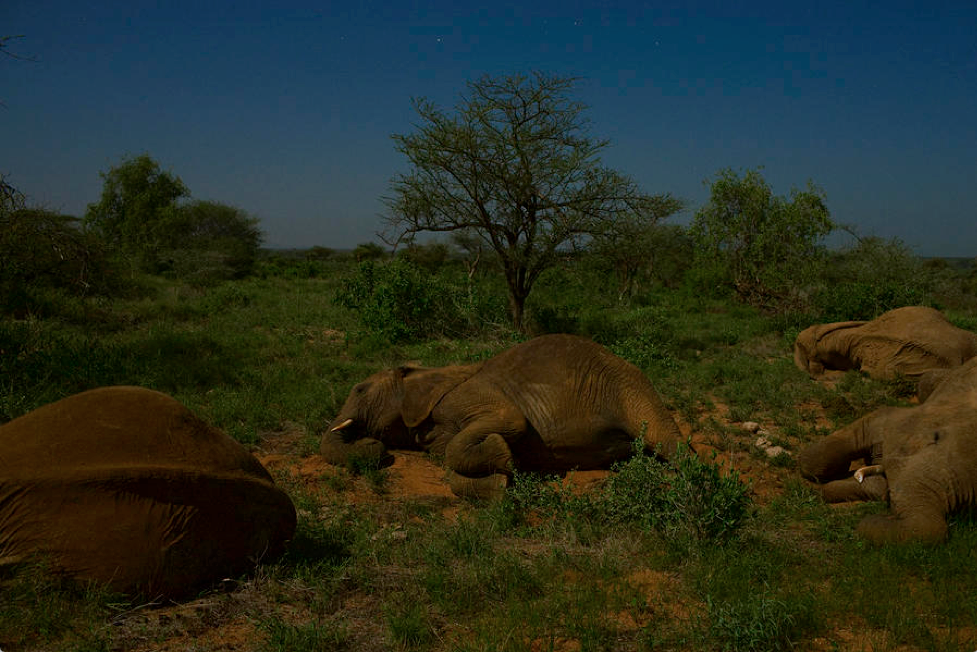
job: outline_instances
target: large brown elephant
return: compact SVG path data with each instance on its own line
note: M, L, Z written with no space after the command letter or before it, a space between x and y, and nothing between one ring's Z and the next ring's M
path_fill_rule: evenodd
M892 310L871 321L848 321L811 326L799 334L794 344L794 356L796 365L814 377L821 376L825 371L857 369L879 379L894 379L899 376L915 378L930 370L956 367L977 355L977 334L955 327L938 311L932 308L911 306Z
M261 559L270 559L281 551L294 532L297 517L289 497L275 485L263 466L236 441L202 421L170 396L139 387L108 387L81 393L42 407L0 427L0 569L40 556L56 571L84 581L95 580L123 593L170 597L184 596L207 583L244 572Z
M819 481L829 481L820 488L826 500L833 502L889 499L892 515L868 517L859 524L859 532L873 542L918 540L936 542L945 538L947 531L946 514L977 501L977 357L945 375L922 405L911 407L887 407L879 409L804 449L797 458L802 473ZM851 463L862 459L868 466L856 471L856 477L848 477Z
M354 387L339 413L322 439L320 453L331 463L342 464L352 456L382 457L387 448L421 448L442 457L450 472L450 485L456 494L483 497L497 495L514 469L552 472L605 467L632 454L634 439L643 436L647 449L669 458L674 452L681 435L650 381L634 366L590 340L570 335L546 335L517 345L483 363L435 368L402 367L378 372Z

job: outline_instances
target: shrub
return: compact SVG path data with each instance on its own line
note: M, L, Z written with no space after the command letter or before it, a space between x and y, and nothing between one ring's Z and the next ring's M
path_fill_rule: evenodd
M344 280L341 288L336 297L336 302L345 308L356 311L360 321L368 332L379 335L392 342L401 342L427 337L438 330L434 306L438 289L431 281L430 277L423 274L409 262L397 259L383 266L367 259L358 266L356 274Z
M702 461L688 445L681 445L669 464L644 453L642 440L636 440L634 457L613 466L617 474L611 477L600 499L602 511L608 518L621 522L635 523L644 529L658 531L667 541L682 545L698 541L728 539L745 521L750 503L748 488L733 471L724 476L717 464Z
M308 250L305 255L308 260L318 260L323 261L328 260L334 256L336 252L333 249L317 245Z
M55 288L73 295L107 294L123 289L125 276L108 256L101 242L93 235L78 229L78 219L46 210L24 208L7 212L0 211L0 311L14 313L30 310L32 306L32 291L42 288Z
M899 240L868 237L859 240L855 245L833 255L824 273L823 284L812 297L815 308L826 321L870 320L889 310L899 307L926 303L926 275L920 260Z
M263 237L257 220L238 208L211 201L196 201L178 209L178 224L169 243L170 249L160 253L160 269L167 271L172 275L198 285L211 285L220 281L245 277L252 272Z
M156 271L161 250L168 248L173 238L179 234L181 228L178 201L190 195L189 191L180 179L161 169L158 163L146 153L136 157L124 159L121 163L101 175L104 181L102 193L99 201L88 205L84 220L86 228L95 232L111 247L135 260L148 271Z
M443 243L434 242L426 244L411 244L402 251L398 253L398 257L408 261L416 266L429 272L436 272L444 265L447 260L449 252L448 246Z
M706 541L725 542L746 522L750 508L749 490L735 472L724 475L717 464L703 461L686 445L682 445L669 463L645 453L642 440L636 440L632 457L611 467L615 472L600 491L578 495L557 480L543 481L534 476L516 474L513 486L507 490L503 515L510 524L519 524L521 513L534 512L567 521L586 521L635 526L644 531L657 533L670 545L680 549Z
M416 341L440 335L461 336L477 333L494 324L492 316L504 310L504 306L485 296L470 282L465 286L453 283L448 276L434 276L420 270L412 263L403 259L396 259L386 263L367 261L360 263L355 273L343 280L341 288L335 298L337 304L354 311L367 334L389 342Z
M805 191L793 190L789 197L775 196L758 170L748 170L742 178L730 169L724 169L712 180L710 201L697 212L689 231L694 244L696 263L702 270L695 278L708 285L717 282L732 289L743 302L777 312L795 309L803 300L803 291L812 281L824 254L821 239L835 228L826 206L824 191L809 182Z
M352 255L357 262L382 259L386 254L385 250L379 245L372 242L358 244L353 250Z

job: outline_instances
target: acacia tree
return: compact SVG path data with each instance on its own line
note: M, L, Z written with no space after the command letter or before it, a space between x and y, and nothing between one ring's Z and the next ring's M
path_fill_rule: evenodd
M560 251L602 232L616 217L631 212L645 212L662 198L643 194L629 177L601 165L598 154L609 142L589 137L584 105L569 98L575 79L536 74L497 77L485 76L469 83L453 114L448 114L427 99L415 99L413 104L421 120L413 133L393 136L397 150L407 157L413 168L392 180L393 196L385 199L389 210L384 238L392 244L411 240L417 233L466 231L477 235L498 257L507 282L511 317L516 328L523 331L525 302L541 273L558 261Z
M200 262L209 259L209 266L215 275L239 279L250 273L257 258L264 235L259 226L259 220L240 208L213 201L196 200L180 207L173 222L174 230L168 239L171 250L165 253L171 257Z
M705 270L708 281L729 284L743 301L763 308L777 310L791 307L826 252L821 239L836 228L825 205L825 192L809 181L805 190L794 189L788 197L774 195L758 170L749 170L741 177L730 168L720 171L712 182L710 201L696 212L690 231L695 246L698 269Z

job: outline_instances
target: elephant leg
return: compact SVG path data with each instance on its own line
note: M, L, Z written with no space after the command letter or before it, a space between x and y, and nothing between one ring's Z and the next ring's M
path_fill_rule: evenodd
M943 541L947 534L946 516L948 506L954 502L947 493L952 486L941 469L946 463L934 446L931 454L918 453L901 469L898 477L890 477L890 501L891 515L876 515L865 518L858 526L858 532L873 543L913 541L936 543Z
M863 482L858 482L854 477L827 483L820 487L821 494L826 502L832 503L843 502L885 500L888 489L888 483L885 477L881 475L872 475L864 477Z
M848 474L851 461L870 456L872 448L871 428L868 427L871 415L859 419L838 431L827 436L802 450L797 458L799 469L804 476L820 481L838 478Z
M916 541L927 543L940 543L946 538L947 530L946 516L944 511L940 510L936 511L931 510L926 512L909 514L904 516L890 515L875 515L867 517L859 523L857 530L863 537L876 544Z
M502 436L497 433L487 433L469 430L464 430L451 439L445 450L445 462L451 473L450 481L452 490L456 495L478 498L498 498L506 486L513 469L512 454L508 445Z
M466 429L460 432L447 444L445 452L445 462L449 469L464 476L481 477L496 473L510 475L513 467L511 450L502 436L497 433L488 433Z

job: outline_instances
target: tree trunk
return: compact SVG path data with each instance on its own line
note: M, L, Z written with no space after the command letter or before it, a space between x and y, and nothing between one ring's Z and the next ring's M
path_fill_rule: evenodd
M514 328L521 333L525 333L523 320L525 303L525 297L517 294L510 289L509 298L510 315L512 317Z

